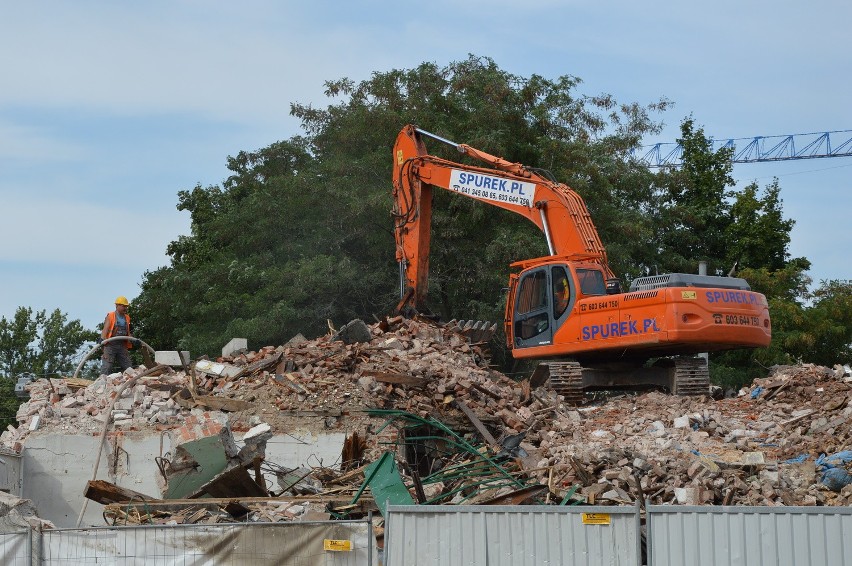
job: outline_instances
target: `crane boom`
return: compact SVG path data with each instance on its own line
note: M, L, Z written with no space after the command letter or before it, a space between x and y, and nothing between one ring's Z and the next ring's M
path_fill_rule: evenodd
M748 163L852 156L852 130L838 130L840 131L817 132L768 136L757 136L749 138L730 138L710 139L712 150L717 151L723 148L733 149L731 163ZM641 155L633 151L634 157L649 168L682 166L683 149L680 143L670 142L662 142L647 146L643 146Z

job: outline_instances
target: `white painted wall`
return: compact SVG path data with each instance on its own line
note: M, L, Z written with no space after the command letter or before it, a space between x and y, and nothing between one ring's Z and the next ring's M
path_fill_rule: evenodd
M23 487L21 496L32 500L41 517L51 521L58 527L74 527L85 501L83 495L87 481L91 481L100 443L100 437L46 433L29 435L24 446L22 462ZM115 452L111 438L105 443L96 478L155 497L162 496L156 480L160 473L154 458L173 450L169 436L140 432L128 434L121 439L117 459L118 465L114 468ZM267 442L266 461L286 467L315 466L338 467L345 433L317 434L296 430L291 433L276 435ZM102 505L89 500L81 526L104 526ZM275 477L266 479L272 489L277 489Z
M22 459L20 455L10 454L0 452L0 489L14 496L21 497L22 483L21 471Z
M83 495L87 481L91 480L100 442L100 437L76 435L44 434L27 437L23 452L23 497L33 501L40 517L50 520L58 527L74 527L85 500ZM112 442L108 439L99 463L97 479L102 479L130 489L154 496L160 493L155 479L159 472L153 458L160 455L160 436L141 436L132 438L122 437L118 454L117 474L110 473L115 460ZM104 526L102 505L89 501L81 526ZM166 437L164 450L170 449L169 442Z

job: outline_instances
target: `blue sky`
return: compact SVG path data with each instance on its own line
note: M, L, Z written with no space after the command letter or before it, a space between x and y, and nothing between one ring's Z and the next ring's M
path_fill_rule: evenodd
M525 77L535 73L552 79L567 74L581 77L580 94L611 93L618 101L648 103L664 96L676 104L664 117L665 133L647 143L675 140L681 119L691 113L707 134L719 138L852 129L848 100L852 78L848 36L852 4L840 1L790 2L602 2L545 0L406 3L402 2L191 1L113 2L83 0L5 3L0 21L0 264L0 316L10 317L18 306L61 310L92 328L102 320L116 295L137 296L143 273L167 264L166 245L189 229L189 217L175 209L178 190L220 184L227 175L226 157L299 134L299 123L289 115L290 102L324 106L323 81L341 78L367 79L372 72L413 67L427 60L442 66L472 54L491 57L502 69ZM737 165L733 173L741 187L754 179L764 185L779 177L786 215L797 220L790 253L811 259L813 279L850 279L848 218L852 208L852 158Z

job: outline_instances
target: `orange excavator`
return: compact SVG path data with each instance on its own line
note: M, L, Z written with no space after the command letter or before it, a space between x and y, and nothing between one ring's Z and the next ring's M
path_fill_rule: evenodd
M550 179L549 174L437 136L409 124L400 131L394 146L393 186L396 258L400 266L400 313L428 312L426 305L431 228L432 187L437 187L517 213L532 222L542 231L551 255L512 263L515 272L510 275L504 322L506 343L515 359L543 359L530 378L533 385L548 383L570 402L580 402L587 390L660 387L680 395L699 395L708 393L709 377L706 358L695 353L768 346L771 339L771 325L766 298L741 278L675 273L637 278L625 293L608 265L606 251L582 197L568 186ZM446 143L483 165L471 166L428 155L423 137Z

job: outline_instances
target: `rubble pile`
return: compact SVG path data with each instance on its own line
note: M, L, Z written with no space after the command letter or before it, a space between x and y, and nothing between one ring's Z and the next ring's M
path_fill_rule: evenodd
M490 368L481 345L450 328L398 317L368 326L360 322L311 341L300 336L283 345L194 363L186 368L140 368L94 380L39 380L29 386L30 400L19 408L17 428L11 427L0 436L0 444L19 450L29 434L42 430L63 433L97 433L102 429L172 431L179 443L267 425L269 433L284 433L300 423L350 433L362 431L357 457L344 457L344 469L277 470L280 490L269 487L256 475L257 486L275 500L243 502L242 520L297 520L311 509L311 501L350 500L352 508L374 474L402 478L402 497L413 496L418 503L531 502L562 504L632 504L638 500L661 504L762 505L852 505L852 479L844 467L852 460L851 379L843 367L836 370L808 365L777 368L730 399L675 397L657 392L618 395L576 408L546 388L531 388L528 381L517 382ZM225 520L222 508L155 509L159 521L210 522ZM242 456L229 453L230 462L246 476L263 461L263 449L246 440ZM115 522L143 521L125 508L107 508ZM342 509L323 504L312 511L334 515ZM301 487L281 484L281 477L296 477ZM393 451L400 470L382 456Z
M713 401L706 398L674 397L655 392L609 400L601 406L568 410L553 421L547 431L540 431L542 459L537 464L538 468L556 467L564 471L563 483L584 485L579 492L598 503L629 503L641 497L654 503L748 505L852 505L852 478L845 482L824 481L826 473L837 476L852 456L848 449L852 440L850 396L852 385L845 371L807 365L776 368L770 377L758 380L736 398Z
M51 522L39 517L35 508L30 500L19 498L7 493L0 491L0 533L4 533L16 531L23 527L44 530L56 528Z

